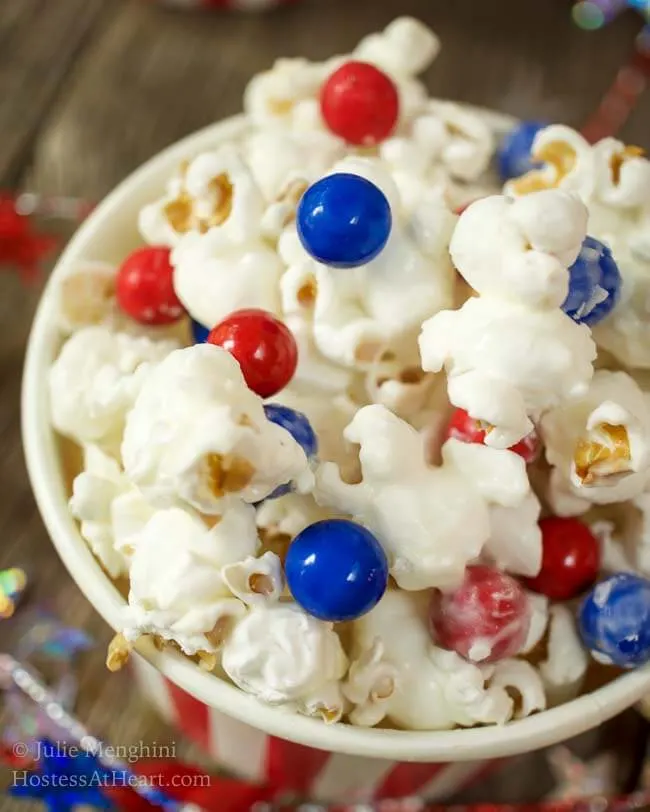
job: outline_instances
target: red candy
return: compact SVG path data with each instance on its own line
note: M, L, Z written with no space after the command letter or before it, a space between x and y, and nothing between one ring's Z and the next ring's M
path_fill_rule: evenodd
M329 129L350 144L369 146L379 143L389 137L395 128L399 113L399 98L395 85L389 77L377 68L367 63L356 61L350 61L338 68L327 80L322 87L320 100L322 115Z
M525 643L530 623L530 605L523 589L516 579L490 566L476 565L467 568L464 581L457 589L446 592L435 590L432 596L429 613L432 637L436 644L456 652L471 662L491 663L517 654Z
M582 522L574 518L549 517L541 520L539 524L542 534L542 565L539 574L534 578L524 580L526 584L531 590L547 596L553 600L568 600L578 595L590 586L597 578L600 567L600 549L596 538Z
M119 269L116 282L116 295L119 306L128 315L136 321L146 325L166 325L177 321L186 313L175 293L173 283L173 268L170 261L170 249L162 246L147 246L137 250L128 256Z
M233 313L213 328L207 339L207 343L220 346L232 354L239 363L245 380L249 388L263 398L268 398L280 391L290 382L296 370L298 358L298 351L293 335L286 325L271 314L261 309L244 309Z
M447 428L446 437L452 437L460 441L468 443L485 444L486 431L480 428L477 423L465 410L458 408L454 412ZM523 458L528 465L538 457L540 449L540 443L537 435L534 431L509 449Z

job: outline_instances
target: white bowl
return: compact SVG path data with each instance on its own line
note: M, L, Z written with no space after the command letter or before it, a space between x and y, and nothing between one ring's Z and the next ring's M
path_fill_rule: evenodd
M140 207L160 194L165 181L182 159L241 135L247 127L244 117L236 117L201 130L160 153L120 184L82 225L61 257L44 292L32 328L27 351L22 394L22 431L28 470L39 510L62 560L86 597L114 630L119 628L121 610L125 601L90 552L69 511L57 440L49 423L47 372L58 351L60 340L53 318L53 286L66 268L82 258L116 262L140 243L135 225ZM597 726L635 703L650 690L650 665L620 677L606 686L564 705L503 726L432 732L367 729L340 724L331 725L261 704L232 685L200 670L193 662L172 652L159 652L144 640L136 648L169 679L204 703L267 733L323 750L402 761L445 762L501 757L521 753L558 742ZM498 130L508 126L509 120L491 113L485 116Z

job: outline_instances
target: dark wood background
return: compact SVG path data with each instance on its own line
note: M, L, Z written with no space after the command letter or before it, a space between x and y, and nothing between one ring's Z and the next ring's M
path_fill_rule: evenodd
M398 14L413 14L433 26L443 41L443 51L424 79L433 94L494 108L522 117L534 117L581 125L629 55L642 20L631 11L602 31L584 32L571 23L569 0L314 0L264 15L177 12L140 0L0 0L0 188L23 188L97 200L140 163L180 137L212 121L240 111L242 92L249 77L283 54L320 58L350 49L363 34L379 29ZM114 744L173 737L145 707L125 673L109 677L102 664L109 631L80 594L58 560L37 513L24 468L19 431L19 392L24 344L40 286L25 289L13 275L3 272L0 276L0 566L25 566L31 575L31 604L47 604L68 622L87 629L99 642L96 650L84 658L80 671L79 714L97 734ZM624 139L650 148L650 104L646 95L634 111L623 132ZM10 645L11 625L0 620L0 648ZM0 811L31 808L26 804L0 798Z

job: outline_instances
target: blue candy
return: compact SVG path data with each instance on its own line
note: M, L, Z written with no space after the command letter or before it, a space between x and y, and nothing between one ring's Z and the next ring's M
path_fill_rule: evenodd
M497 151L497 162L500 175L504 181L523 175L540 165L531 161L531 150L535 137L540 130L545 128L547 124L536 121L524 121L514 127L504 138Z
M618 573L602 581L594 587L584 599L578 611L578 626L584 645L599 659L624 668L643 665L650 660L650 580L631 573Z
M603 320L614 308L620 297L622 281L618 267L609 248L594 238L587 236L577 259L569 269L570 278L568 295L561 309L576 322L592 326Z
M300 202L297 212L297 226L299 237L306 251L319 262L335 268L350 268L365 264L377 256L386 245L392 226L392 217L389 203L382 191L367 179L357 175L346 173L339 173L322 178L307 189Z
M205 343L210 332L210 328L205 327L195 320L193 318L191 321L191 329L195 345L196 344Z
M264 404L265 414L268 420L280 426L289 432L297 443L302 447L307 457L311 459L317 455L318 449L318 438L307 417L300 412L279 404ZM266 499L277 498L292 491L291 484L285 484L278 487Z
M288 585L295 600L307 613L322 620L336 622L352 620L370 611L378 602L386 590L388 578L388 562L382 547L371 532L359 525L347 520L332 519L318 522L307 527L291 543L286 557L285 572Z

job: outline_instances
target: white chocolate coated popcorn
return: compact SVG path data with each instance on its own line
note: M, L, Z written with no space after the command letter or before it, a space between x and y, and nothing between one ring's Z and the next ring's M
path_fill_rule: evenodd
M233 682L243 690L271 704L287 705L299 712L308 715L318 715L331 722L340 720L344 707L339 682L347 670L347 659L338 637L331 625L306 614L297 604L290 602L252 608L237 624L225 643L222 658L223 668Z
M495 671L491 668L484 669L466 661L454 652L441 649L432 644L426 622L426 594L416 595L390 589L374 609L354 622L351 666L344 688L345 695L355 706L348 716L355 725L374 726L385 718L398 727L416 730L438 730L481 723L504 723L513 716L513 701L503 686L485 684Z
M172 177L162 198L144 207L139 215L139 229L148 244L176 246L187 233L211 234L213 244L226 247L248 245L259 237L261 219L264 209L264 199L237 147L227 143L212 152L204 152L182 166L176 176Z
M313 496L293 493L289 493L278 498L265 500L257 509L256 522L258 527L273 535L285 535L293 538L310 525L332 516L331 512L321 507L314 501Z
M491 505L490 510L490 537L484 548L484 554L501 569L513 574L534 577L540 571L542 560L542 546L541 533L538 523L541 507L536 495L531 490L517 506Z
M204 326L211 328L233 312L245 308L258 308L277 314L280 308L279 282L283 267L275 252L261 243L245 248L222 249L220 239L211 232L204 235L193 233L187 235L173 252L174 273L174 287L177 295L191 316Z
M69 334L85 327L96 325L113 325L117 316L115 296L115 284L117 269L109 263L90 261L82 261L68 267L64 275L57 279L55 290L55 303L57 327L65 334Z
M596 350L589 329L572 321L560 308L568 290L568 267L576 258L585 235L587 209L578 199L560 191L545 191L515 201L497 195L474 202L460 217L449 248L456 267L479 296L468 299L458 311L443 311L425 322L419 339L423 369L434 372L446 367L450 402L491 427L485 442L496 447L509 447L527 435L534 428L530 418L572 396L584 392L592 375Z
M360 445L360 458L363 481L355 486L343 482L335 465L324 463L317 471L316 500L321 504L353 516L374 533L387 552L391 574L402 589L419 590L432 586L447 587L457 585L462 579L466 564L478 556L491 534L489 505L496 504L513 507L522 503L530 490L523 460L512 452L493 449L480 445L470 445L451 439L442 447L443 463L440 467L429 466L425 459L425 438L412 427L380 405L361 408L345 431L345 438Z
M238 364L228 352L214 345L200 344L173 353L167 357L143 387L127 420L122 447L125 471L151 502L162 507L184 502L207 514L220 514L225 502L241 499L252 503L261 501L280 485L295 481L308 491L314 479L304 452L287 431L266 419L261 399L247 388Z
M415 149L428 152L430 163L442 166L451 177L461 181L474 181L485 172L488 167L494 148L494 138L490 129L482 117L469 109L450 102L429 100L426 104L425 111L414 120L412 127L412 137Z
M552 468L549 486L549 497L554 510L561 515L577 515L586 511L591 504L607 504L629 500L641 494L645 489L650 474L650 400L627 373L598 370L584 396L568 400L543 416L540 425L547 459Z
M425 71L432 63L440 51L440 41L432 31L419 21L410 17L400 17L389 24L383 32L369 35L363 38L353 53L355 59L373 64L391 76L414 77Z
M116 460L95 446L87 445L84 449L84 470L74 478L69 506L72 514L80 523L80 532L110 576L114 578L127 573L137 534L155 512L138 491L128 481Z
M154 634L163 639L176 642L186 654L216 651L223 641L223 635L228 622L246 612L244 604L234 597L222 575L222 568L254 556L259 545L253 507L240 503L231 506L210 529L198 514L177 508L158 511L143 528L136 539L130 570L130 588L128 605L124 610L122 631L127 640L133 641L143 634Z
M550 707L574 699L579 693L585 678L589 661L589 657L583 646L577 631L572 611L564 605L556 604L550 608L550 617L547 656L539 665L539 672L542 677Z
M553 125L537 133L532 151L533 157L545 163L544 167L509 182L505 188L508 194L521 195L542 188L556 188L577 192L589 210L589 234L610 246L622 277L621 298L613 312L594 329L594 340L628 366L650 368L650 334L647 315L650 298L650 209L650 162L639 148L625 144L613 138L606 138L592 146L578 133L563 125Z
M336 161L342 158L345 151L343 142L328 132L318 131L297 132L293 131L263 129L255 131L249 136L244 145L244 153L248 164L256 182L268 203L280 199L290 183L297 180L311 183L326 172Z
M156 342L147 338L112 332L107 327L97 326L80 329L67 340L49 372L49 382L51 417L53 428L82 445L92 443L114 452L118 449L126 415L132 406L144 382L155 366L178 346L175 342L165 340Z

